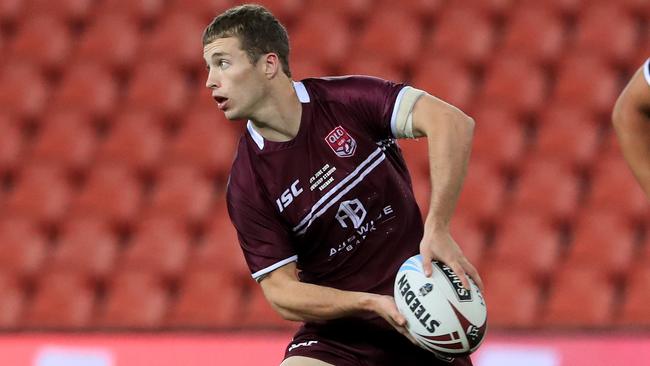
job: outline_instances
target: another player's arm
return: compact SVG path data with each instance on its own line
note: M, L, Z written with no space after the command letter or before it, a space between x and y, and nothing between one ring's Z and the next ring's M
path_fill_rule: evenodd
M650 77L644 76L644 69L649 66L646 64L637 71L619 97L614 107L612 119L623 154L645 193L650 199L650 81Z
M428 276L432 272L431 259L438 259L450 266L461 279L465 287L470 288L466 275L468 275L482 288L482 282L475 268L467 259L450 234L450 221L460 194L470 156L474 125L474 120L457 108L431 95L423 94L415 103L412 113L412 133L414 137L427 137L430 168L431 196L428 214L425 223L423 239L420 245L420 251L424 259L425 272Z
M260 280L260 284L267 299L273 308L285 319L295 321L320 321L348 316L364 312L373 312L381 316L401 333L411 339L405 327L406 321L397 309L392 297L370 293L340 290L329 287L300 282L296 274L296 265L294 261L271 272Z

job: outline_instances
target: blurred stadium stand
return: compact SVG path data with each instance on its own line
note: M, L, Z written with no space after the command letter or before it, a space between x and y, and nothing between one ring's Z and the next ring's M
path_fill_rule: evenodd
M241 126L225 120L213 104L204 85L206 74L201 52L201 33L212 17L236 3L231 0L0 0L0 329L276 329L292 329L296 324L282 320L266 303L260 289L250 277L225 210L224 191ZM400 1L400 10L389 0L262 0L288 27L292 45L293 78L356 73L373 75L413 84L458 106L476 119L475 142L467 178L452 227L453 234L486 279L491 328L593 328L650 325L650 226L648 204L623 160L608 120L614 101L626 81L650 53L650 7L647 1L421 0ZM428 206L428 166L424 141L400 141L412 175L416 196L423 210Z

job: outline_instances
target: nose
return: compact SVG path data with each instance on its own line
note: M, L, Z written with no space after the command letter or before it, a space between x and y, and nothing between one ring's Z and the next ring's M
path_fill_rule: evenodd
M220 84L216 77L215 73L211 70L210 70L208 74L208 76L206 80L206 87L210 89L214 89L219 87L221 85Z

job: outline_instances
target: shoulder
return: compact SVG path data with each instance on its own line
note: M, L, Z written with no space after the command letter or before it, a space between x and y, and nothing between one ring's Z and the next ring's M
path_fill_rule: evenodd
M315 78L310 78L302 80L309 92L316 95L319 99L327 101L358 99L378 91L395 88L396 86L401 85L390 81L375 77L358 75Z

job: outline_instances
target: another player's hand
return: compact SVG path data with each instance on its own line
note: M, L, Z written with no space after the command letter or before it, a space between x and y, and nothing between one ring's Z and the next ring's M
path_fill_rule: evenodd
M398 310L393 297L386 295L376 295L373 300L373 311L382 317L400 333L409 339L414 344L420 346L408 331L406 319Z
M447 230L431 231L425 229L424 235L420 245L420 253L423 258L423 265L426 276L431 276L433 270L431 260L438 260L444 263L452 269L459 277L464 287L470 289L469 283L467 276L473 279L481 291L484 289L482 281L475 267L467 259L458 245Z

